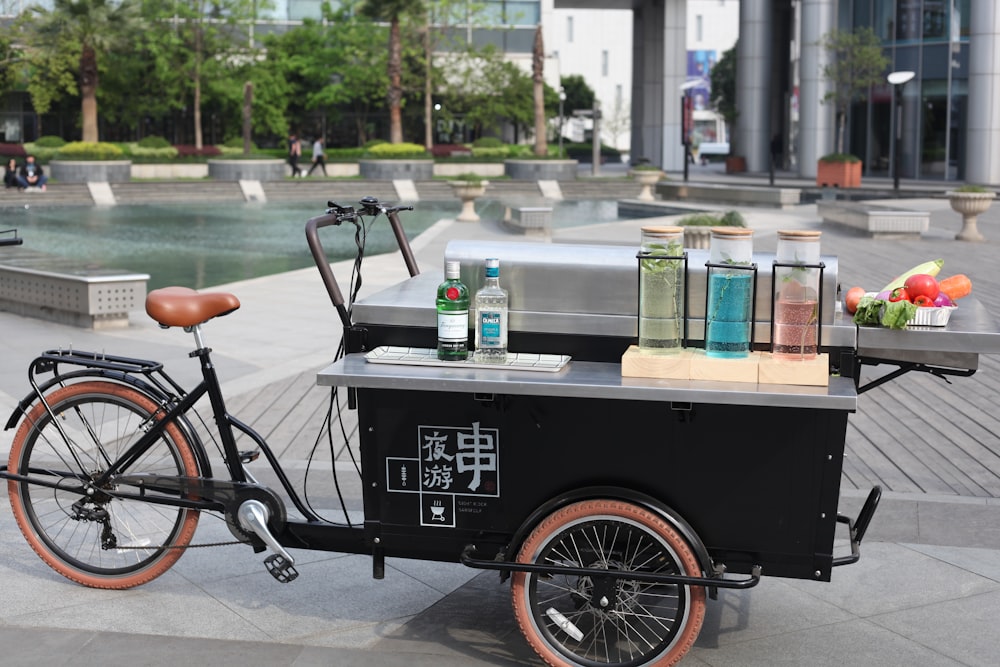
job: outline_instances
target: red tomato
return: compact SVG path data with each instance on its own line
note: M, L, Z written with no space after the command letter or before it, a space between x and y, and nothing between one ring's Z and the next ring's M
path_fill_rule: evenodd
M915 306L922 307L935 307L935 303L934 300L923 294L921 294L912 299Z
M906 279L904 286L912 300L919 296L926 296L932 301L938 296L939 288L937 281L934 277L927 274L915 274Z
M866 293L863 287L852 287L847 292L844 298L844 303L846 310L849 314L854 314L861 299Z
M910 301L910 295L905 287L900 287L902 288L897 288L891 291L888 298L889 302L906 301Z

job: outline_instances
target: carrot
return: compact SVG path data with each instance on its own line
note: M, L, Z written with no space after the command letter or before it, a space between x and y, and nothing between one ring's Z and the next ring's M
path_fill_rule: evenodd
M970 279L964 274L957 274L941 280L938 283L940 291L945 293L948 297L955 301L970 294L972 289L972 284Z

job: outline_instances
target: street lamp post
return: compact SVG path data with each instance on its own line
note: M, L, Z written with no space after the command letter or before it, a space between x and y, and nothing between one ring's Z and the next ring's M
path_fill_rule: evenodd
M899 146L902 136L902 87L916 75L914 71L894 71L887 76L887 82L893 86L893 104L895 108L893 116L893 122L895 126L894 138L891 143L891 159L893 174L893 185L894 193L898 196L900 184L900 167L899 160L901 151Z

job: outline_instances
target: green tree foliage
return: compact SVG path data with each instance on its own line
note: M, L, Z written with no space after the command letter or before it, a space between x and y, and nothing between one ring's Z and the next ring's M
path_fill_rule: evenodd
M256 77L266 72L263 80L256 82L255 95L267 108L278 109L295 128L299 125L307 112L324 108L336 113L348 110L354 112L361 145L369 139L366 135L367 120L372 113L384 107L388 79L386 67L388 51L373 46L382 43L387 34L387 30L356 14L348 6L327 14L325 24L307 21L300 27L281 35L269 36L266 41L267 57L258 67ZM255 116L259 104L255 103Z
M564 103L564 108L567 114L571 114L574 110L590 110L594 107L595 94L593 90L586 82L582 75L569 75L561 77L561 85L566 95Z
M53 0L52 10L35 5L23 18L24 35L29 46L30 78L29 91L36 109L44 113L54 101L70 90L69 81L78 82L81 105L82 138L86 142L98 142L98 119L97 96L99 80L99 57L113 51L127 48L132 37L143 29L137 2L133 0Z
M823 75L832 85L832 90L824 96L823 101L834 105L838 121L836 152L843 153L847 111L854 101L865 99L872 86L883 82L889 62L883 52L880 39L870 27L863 27L851 32L834 30L824 35L820 44L828 52L830 59L822 71Z
M735 124L738 114L736 101L737 79L737 45L735 45L724 52L716 64L711 69L710 78L712 95L711 103L731 128Z

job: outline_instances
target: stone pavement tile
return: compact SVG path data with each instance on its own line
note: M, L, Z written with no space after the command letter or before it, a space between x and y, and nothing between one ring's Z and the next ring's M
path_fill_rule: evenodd
M707 649L696 645L689 655L713 667L842 667L846 665L877 665L881 667L911 667L915 666L960 667L961 663L946 656L935 650L903 637L872 622L859 619L745 641L740 641L718 648ZM687 662L682 660L681 665L686 666Z
M988 578L949 564L903 545L880 542L862 544L861 557L856 564L834 569L832 579L829 583L787 579L788 584L858 617L868 617L1000 590L1000 583Z
M918 644L931 647L938 652L965 665L984 667L996 666L998 658L997 613L1000 608L1000 591L996 591L873 617L871 621Z
M953 546L945 546L906 544L904 546L964 570L993 580L1000 583L1000 551L992 549L972 548Z

